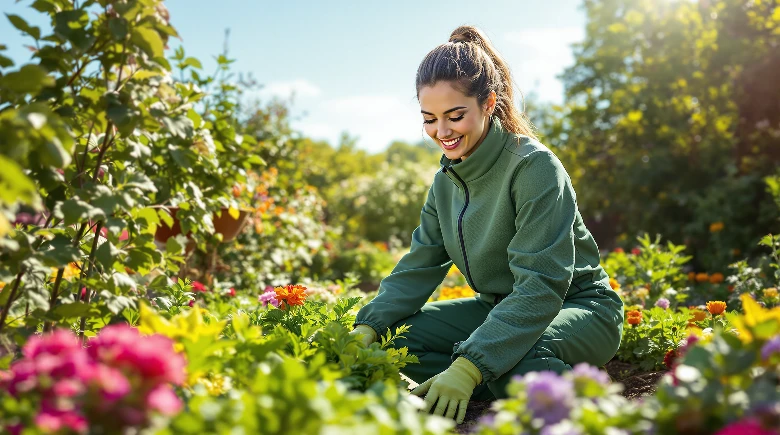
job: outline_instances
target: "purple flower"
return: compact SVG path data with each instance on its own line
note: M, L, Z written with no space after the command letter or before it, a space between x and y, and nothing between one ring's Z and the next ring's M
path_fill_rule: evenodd
M772 355L776 353L780 353L780 335L778 335L769 340L766 344L762 347L761 354L763 360L768 360Z
M276 294L272 287L266 287L265 292L259 296L258 300L262 303L263 307L266 307L269 303L275 307L279 307L279 302L276 298Z
M670 305L670 301L668 299L664 298L660 298L655 302L655 306L659 307L663 309L668 309Z
M574 389L571 381L561 377L556 373L549 371L531 372L524 377L528 402L527 407L532 413L534 417L542 419L548 425L557 423L569 416L572 403L574 399Z
M583 378L595 380L597 382L602 385L607 385L610 383L610 379L609 375L605 372L594 366L592 366L586 363L580 363L573 366L572 373L575 378Z

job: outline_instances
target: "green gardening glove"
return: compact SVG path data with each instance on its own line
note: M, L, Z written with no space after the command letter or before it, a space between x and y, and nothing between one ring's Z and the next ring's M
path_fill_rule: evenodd
M451 418L455 417L457 411L456 423L461 424L464 420L468 403L474 389L482 380L481 372L471 361L459 356L446 370L427 380L410 392L415 395L420 396L425 394L426 412L430 412L434 405L438 402L433 414Z
M370 326L363 324L355 326L354 330L349 333L350 335L355 336L363 342L366 347L377 340L377 335L374 329Z

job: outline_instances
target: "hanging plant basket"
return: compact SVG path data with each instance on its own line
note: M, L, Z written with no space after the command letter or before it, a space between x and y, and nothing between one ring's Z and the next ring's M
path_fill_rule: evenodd
M227 242L233 240L239 233L243 227L249 214L248 210L240 210L239 215L237 219L230 215L229 210L227 207L221 209L221 215L214 213L213 218L213 222L216 233L222 234L223 242ZM161 243L166 243L168 239L182 233L179 221L176 216L179 209L178 207L169 207L173 220L173 226L169 227L166 223L162 222L158 226L155 235L155 240Z

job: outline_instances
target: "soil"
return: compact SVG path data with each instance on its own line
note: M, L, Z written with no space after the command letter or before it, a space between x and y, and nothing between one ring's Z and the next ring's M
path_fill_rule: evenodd
M657 384L667 371L661 371L643 372L638 366L622 362L614 358L608 363L604 367L611 378L613 382L620 382L624 384L624 389L622 395L627 398L633 400L654 394L656 389ZM455 427L454 432L460 434L467 434L473 432L476 427L480 417L491 414L491 407L492 401L471 401L468 406L466 416L463 423Z

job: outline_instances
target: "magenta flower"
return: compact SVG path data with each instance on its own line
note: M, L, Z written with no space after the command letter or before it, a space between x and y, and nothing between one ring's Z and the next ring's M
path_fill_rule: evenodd
M780 335L774 337L765 343L761 350L762 360L768 360L772 355L776 353L780 353Z
M276 294L272 287L266 287L265 292L259 296L258 300L262 303L263 307L266 307L269 303L275 307L279 307L280 303L276 298Z
M529 373L523 377L524 382L526 386L527 400L527 408L532 412L533 416L541 419L548 425L555 424L568 417L574 400L574 388L570 380L560 377L557 373L547 371Z
M778 433L768 428L764 428L757 420L748 418L749 419L744 419L728 425L720 430L714 435L775 435Z
M664 298L660 298L655 302L655 306L659 307L663 309L668 309L670 305L670 301L668 299Z

